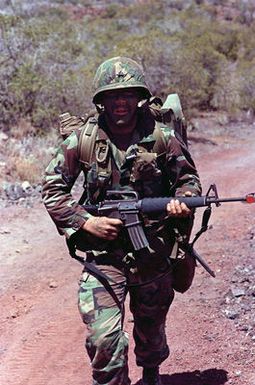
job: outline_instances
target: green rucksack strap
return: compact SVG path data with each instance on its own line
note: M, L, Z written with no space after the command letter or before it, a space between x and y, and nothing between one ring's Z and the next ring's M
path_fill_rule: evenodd
M84 117L77 116L71 115L68 111L59 115L59 131L64 140L75 130L81 130L80 134L78 146L78 155L79 159L85 167L85 169L89 169L91 164L93 154L98 130L97 118L88 114Z
M161 124L158 122L156 122L155 127L153 132L153 136L155 140L155 143L153 147L153 151L158 154L158 156L162 155L162 154L166 153L167 149L167 139L164 134L162 130Z
M84 202L84 200L88 198L93 201L97 201L100 195L107 187L112 174L112 167L111 162L110 149L106 134L98 127L98 121L96 117L91 117L82 129L79 137L78 148L78 156L79 160L83 165L86 176L86 186L79 202Z
M90 169L94 152L95 143L97 135L98 129L97 119L95 117L91 117L86 124L82 127L78 145L78 155L80 162L84 165L86 169Z

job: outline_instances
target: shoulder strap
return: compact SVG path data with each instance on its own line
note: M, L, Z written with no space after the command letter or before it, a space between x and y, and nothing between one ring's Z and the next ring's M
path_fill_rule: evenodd
M82 132L80 132L78 147L78 156L80 161L84 164L85 168L89 168L91 163L94 147L98 129L97 121L96 117L92 115L94 111L91 111L84 117L72 115L68 112L62 113L59 117L59 131L64 140L74 131L78 129Z
M160 155L166 152L167 150L167 140L165 136L161 127L160 123L156 121L156 123L155 128L153 132L153 136L156 141L153 147L153 151Z
M97 120L94 116L88 120L88 121L83 127L80 134L78 148L79 160L83 163L86 168L90 168L91 163L95 145L96 135L97 137L98 127Z

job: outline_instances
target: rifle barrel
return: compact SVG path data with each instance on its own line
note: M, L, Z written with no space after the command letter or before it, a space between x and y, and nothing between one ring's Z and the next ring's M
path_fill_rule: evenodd
M238 202L255 203L255 193L251 193L243 197L217 198L219 197L210 196L204 195L206 196L184 197L166 197L144 198L140 200L136 201L135 199L127 200L119 200L120 205L122 205L122 209L126 210L133 209L131 208L140 210L143 214L151 214L166 213L166 207L169 202L173 199L177 199L181 202L183 202L190 208L209 206L210 204L214 204L219 205L220 203L233 202ZM96 214L101 205L82 205L86 210L93 215L97 215ZM109 204L115 202L105 200L105 205ZM101 211L104 212L103 208Z
M145 198L138 201L137 206L144 214L148 214L152 213L154 214L166 211L166 207L167 203L169 203L171 199L177 199L181 202L183 202L190 208L209 206L210 204L214 204L218 205L225 202L236 202L241 201L239 202L255 203L255 194L248 194L247 196L243 197L221 198L217 198L213 196L209 196L183 197L173 197L151 198Z
M246 201L246 197L240 197L224 198L214 198L214 196L211 200L209 196L207 199L207 203L216 203L233 202L241 201L245 202Z

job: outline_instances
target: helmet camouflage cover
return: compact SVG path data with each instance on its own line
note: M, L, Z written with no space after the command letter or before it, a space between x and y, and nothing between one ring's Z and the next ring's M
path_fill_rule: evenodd
M102 92L110 90L132 88L140 88L143 92L144 98L149 98L151 94L145 81L144 72L142 66L132 59L124 57L115 57L104 61L98 68L94 80L94 90L93 101L96 105L99 101L99 96Z

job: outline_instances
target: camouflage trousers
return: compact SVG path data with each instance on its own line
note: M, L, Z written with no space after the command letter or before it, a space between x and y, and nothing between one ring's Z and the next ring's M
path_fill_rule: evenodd
M86 348L91 361L93 381L93 385L127 385L131 384L128 374L128 334L123 330L124 314L124 303L127 293L129 293L130 303L130 309L133 315L134 321L133 335L135 343L135 352L137 365L144 367L154 367L162 363L169 355L165 332L165 325L167 313L174 297L171 280L171 272L163 274L157 279L140 286L127 286L127 278L122 269L106 265L97 267L115 282L108 280L106 285L99 281L103 281L85 270L81 278L78 299L79 310L83 320L87 327Z

